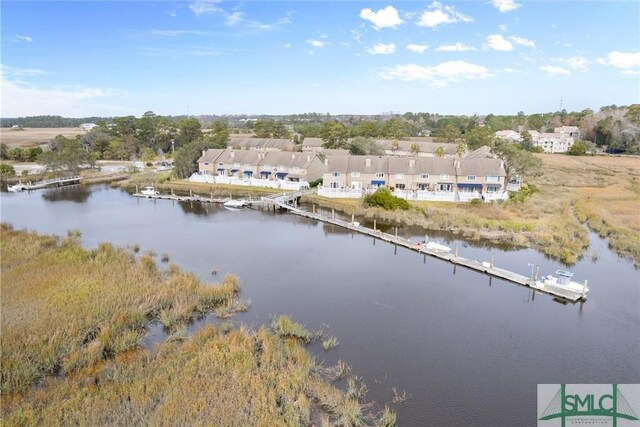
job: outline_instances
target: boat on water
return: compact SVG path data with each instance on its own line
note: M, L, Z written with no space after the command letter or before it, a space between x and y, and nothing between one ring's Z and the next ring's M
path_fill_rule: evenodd
M147 196L155 196L161 194L155 188L151 186L143 187L145 188L140 191L140 194Z
M223 203L223 206L227 208L238 209L245 207L247 204L247 202L243 200L234 200L230 199Z
M570 281L574 274L571 272L564 270L557 270L554 275L543 276L536 284L542 288L548 287L570 291L575 293L586 294L589 290L586 284L582 284Z
M422 250L422 248L433 251L446 252L450 252L451 248L448 246L431 241L427 242L422 241L424 242L418 243L418 245Z
M21 192L27 189L26 185L25 185L21 183L19 183L17 184L6 187L9 192Z

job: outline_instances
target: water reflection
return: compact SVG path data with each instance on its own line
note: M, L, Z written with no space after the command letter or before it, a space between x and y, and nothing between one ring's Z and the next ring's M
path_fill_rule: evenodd
M72 185L74 186L51 188L42 190L42 198L49 202L53 202L68 201L78 203L86 203L92 193L91 187L84 185Z

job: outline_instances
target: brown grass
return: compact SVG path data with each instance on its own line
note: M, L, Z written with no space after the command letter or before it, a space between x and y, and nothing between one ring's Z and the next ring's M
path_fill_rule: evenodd
M343 367L328 371L318 367L300 341L288 333L281 337L262 328L257 331L208 325L190 338L183 326L193 315L234 303L239 288L236 276L227 276L219 286L204 286L192 275L172 266L167 273L158 269L152 256L143 254L137 262L131 253L104 243L95 250L86 251L78 243L79 233L71 231L66 239L13 230L4 224L0 235L2 256L1 367L2 392L0 398L2 425L157 425L290 426L311 425L313 412L332 425L395 425L395 414L387 410L375 415L361 400L366 388L351 378L349 393L343 392L330 383L330 373ZM138 344L151 319L158 319L174 331L168 340L149 351ZM51 375L61 369L63 375Z
M588 228L609 239L609 246L618 254L632 259L640 266L640 159L627 157L577 157L542 154L544 175L531 181L540 191L522 202L513 202L486 204L473 204L430 202L412 202L413 210L403 212L364 208L360 200L344 200L330 199L314 196L305 201L347 213L397 224L415 225L428 230L446 230L470 239L483 239L494 242L535 248L570 265L582 257L589 244Z
M75 138L76 135L82 135L86 133L79 128L27 128L23 130L13 130L10 128L0 128L0 141L10 147L27 147L36 146L50 141L58 135L62 135L69 138Z

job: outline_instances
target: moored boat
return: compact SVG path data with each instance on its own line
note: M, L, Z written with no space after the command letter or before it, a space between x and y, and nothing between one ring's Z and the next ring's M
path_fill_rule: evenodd
M589 290L586 283L582 284L570 281L574 274L571 272L564 270L556 270L555 275L547 275L542 277L541 280L536 283L539 287L543 288L547 287L565 290L575 293L586 294Z
M147 196L155 196L161 194L155 188L151 186L143 187L145 188L140 191L140 194Z
M239 209L245 207L247 203L243 200L233 200L231 199L224 202L223 206L227 208L232 208Z
M23 183L20 183L6 187L9 192L19 192L23 191L27 189L26 185L22 184Z

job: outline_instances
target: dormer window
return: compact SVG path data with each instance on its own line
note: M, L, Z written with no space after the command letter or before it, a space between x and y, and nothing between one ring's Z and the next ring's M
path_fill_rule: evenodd
M467 180L470 181L474 181L476 180L476 176L474 175L469 175L468 177L467 175Z

